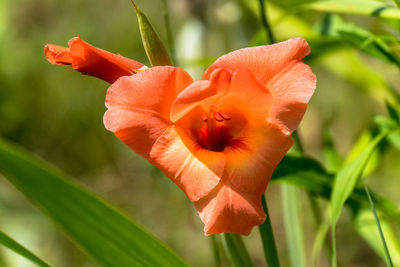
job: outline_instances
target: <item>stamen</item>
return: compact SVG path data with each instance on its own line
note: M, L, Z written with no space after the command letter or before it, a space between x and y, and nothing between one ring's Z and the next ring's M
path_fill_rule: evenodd
M231 119L229 115L221 111L219 111L219 115L222 116L223 119L226 120L230 120Z
M216 112L218 113L215 113L214 119L218 121L219 122L221 122L225 119L219 114L221 113Z

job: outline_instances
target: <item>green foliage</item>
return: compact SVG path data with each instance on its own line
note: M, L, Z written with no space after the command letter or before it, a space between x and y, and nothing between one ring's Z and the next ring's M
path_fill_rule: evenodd
M267 203L264 195L262 195L262 203L263 209L267 217L266 218L265 222L261 225L259 227L260 235L262 240L264 251L265 258L267 262L268 266L274 266L279 267L280 265L278 254L275 242L275 240L272 228L271 220L267 205Z
M227 255L232 265L236 267L240 267L244 266L246 267L250 267L254 266L245 246L243 241L240 235L236 234L228 233L223 233L222 235L223 245Z
M307 266L306 256L305 252L304 239L303 235L302 224L300 220L300 193L299 189L291 185L283 184L281 188L282 190L282 204L284 220L285 224L286 238L288 246L290 261L292 267L298 266L303 267Z
M147 18L140 8L136 5L134 1L131 1L134 7L138 18L139 27L142 40L147 56L152 66L157 66L172 65L171 61L167 52L163 44Z
M20 244L4 233L4 232L0 231L0 244L12 250L22 256L41 267L50 267L50 265L46 263L46 262L35 255ZM0 260L0 264L1 266L1 262Z
M184 9L177 1L169 1L171 25L166 37L171 43L172 31L181 49L176 51L182 63L203 70L224 53L244 46L266 44L260 16L264 12L275 37L279 41L298 36L305 38L311 46L311 54L304 59L318 76L318 88L310 104L301 128L306 153L312 157L290 154L284 157L271 178L271 183L287 183L299 188L318 202L316 207L326 207L327 200L332 199L335 219L325 212L314 230L308 219L311 211L299 196L294 200L301 204L301 221L305 225L296 224L298 233L304 230L305 240L310 240L316 234L312 255L305 254L303 245L292 246L289 255L285 249L280 250L282 265L289 264L286 259L302 262L304 257L311 258L314 266L327 265L319 255L332 249L324 241L332 220L337 221L345 204L349 208L350 216L343 216L340 226L343 231L352 226L375 253L364 254L360 239L338 234L337 242L344 253L340 256L341 264L377 265L386 258L374 212L379 216L381 230L394 266L400 265L398 191L398 165L400 146L400 133L392 132L381 142L374 139L375 133L390 131L399 127L400 107L399 87L400 45L399 39L400 11L388 1L354 0L316 1L268 0L264 10L260 11L257 1L223 1L187 1ZM100 117L104 110L104 92L96 89L106 87L103 83L48 66L41 52L44 42L63 43L76 34L100 47L143 61L142 42L152 65L170 65L171 61L159 37L147 17L160 34L164 26L158 1L137 1L143 9L150 11L145 15L136 7L141 37L130 23L132 13L125 3L111 3L89 0L82 7L82 1L72 0L61 6L49 1L0 1L0 42L1 48L0 87L0 135L21 145L51 161L65 171L93 186L94 190L106 195L171 245L194 266L210 265L212 250L204 247L200 223L180 192L141 161L105 131ZM65 179L64 175L24 153L16 152L6 143L0 142L0 169L28 198L57 223L64 232L88 254L102 264L108 266L138 265L137 260L153 265L164 264L169 258L176 265L184 265L181 260L130 220L103 201ZM8 214L15 210L23 218L29 207L11 193L13 189L6 183L0 185L0 206L1 226L16 223ZM202 26L201 53L193 57L185 58L191 36L182 41L184 29L193 21ZM236 265L251 264L248 253L237 258L245 250L242 241L228 235L225 244ZM54 236L63 266L82 266L83 259L74 258L77 248L66 246ZM272 200L270 207L278 249L283 244L282 208ZM375 206L372 210L363 188L357 185L358 177L371 175L371 199ZM50 260L59 257L43 250L31 248ZM159 202L165 204L166 199L174 207L161 212ZM262 256L249 249L255 263L262 262ZM224 264L223 254L217 248L215 261ZM187 209L191 221L175 215ZM279 190L268 190L269 198L278 198ZM297 212L287 208L287 215L292 216ZM154 254L152 244L161 254ZM253 247L252 238L245 241ZM101 25L102 31L92 25Z
M341 213L344 204L346 200L354 189L358 180L361 176L370 158L379 142L388 135L389 132L384 132L375 137L374 139L357 157L348 164L336 175L333 187L331 199L331 216L332 234L333 246L332 265L336 267L336 240L335 233L336 225Z
M23 193L31 201L36 205L57 224L82 248L92 257L104 266L187 266L184 262L162 243L134 222L101 199L80 186L74 183L63 174L25 152L4 141L0 140L0 172Z
M318 11L343 13L378 17L392 19L400 19L400 10L394 7L378 1L368 0L341 0L329 1L323 0L325 1L316 1L306 5L305 8L314 10Z

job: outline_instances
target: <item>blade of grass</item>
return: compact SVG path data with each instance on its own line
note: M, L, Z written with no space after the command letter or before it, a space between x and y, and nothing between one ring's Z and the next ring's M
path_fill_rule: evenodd
M249 267L254 266L250 257L243 241L240 235L231 233L223 233L222 235L223 245L227 255L233 266L238 267Z
M0 231L0 244L8 248L18 254L22 256L41 267L50 267L50 265L46 263L46 262L35 255L23 246L13 239L4 233L4 232Z
M276 246L269 214L266 199L264 195L262 195L262 203L264 211L266 214L266 218L265 222L261 225L260 224L259 229L263 245L264 253L268 266L273 267L278 267L280 266L279 259Z
M215 267L219 267L222 266L222 262L220 254L220 250L218 242L215 235L211 235L210 237L212 248L213 254L215 265Z
M286 236L289 252L291 266L296 267L306 267L306 259L304 247L302 225L300 221L299 216L300 193L299 189L292 186L288 184L282 184L281 188L282 190L282 196L284 224L285 228Z
M325 213L324 218L324 219L321 224L320 223L313 243L311 260L312 264L312 266L319 266L318 263L321 252L324 244L325 238L328 232L330 224L329 210Z
M376 224L378 229L380 238L384 249L386 260L386 262L387 266L392 267L393 267L393 264L390 255L385 239L385 237L382 230L380 221L376 211L374 203L369 192L368 188L364 182L364 188L368 198L375 221Z
M132 266L187 266L180 258L160 241L133 221L100 198L82 187L74 183L64 174L28 153L5 141L0 139L0 173L13 184L34 204L39 208L51 219L90 256L103 266L109 267Z
M331 218L332 249L332 253L331 266L337 266L336 255L336 225L341 213L344 204L353 191L359 178L360 178L368 162L376 147L391 131L386 131L381 133L371 141L369 145L353 160L348 164L336 175L335 180L333 186L331 198Z

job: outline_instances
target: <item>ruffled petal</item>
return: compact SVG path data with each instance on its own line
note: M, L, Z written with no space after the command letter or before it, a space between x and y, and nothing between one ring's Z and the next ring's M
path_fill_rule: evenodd
M170 126L158 139L153 146L150 154L151 162L157 166L175 183L184 191L191 201L197 201L210 193L218 184L224 172L225 160L224 154L203 149L189 138L184 131L175 126Z
M192 78L185 71L180 68L165 66L148 69L138 73L136 75L123 77L119 79L108 89L106 99L106 105L108 109L104 116L104 123L106 128L111 131L125 143L143 157L149 158L150 151L154 143L168 127L172 123L169 119L169 111L172 104L177 95L186 87L192 83Z
M233 72L229 88L224 95L217 100L213 104L223 111L235 109L239 111L245 117L249 124L256 125L265 125L269 113L271 108L271 104L272 100L270 91L261 84L248 69L244 67L241 67Z
M264 194L265 190L275 168L293 144L292 140L289 133L285 133L280 127L274 124L267 124L260 126L255 127L250 125L244 128L237 138L240 142L238 146L229 146L223 151L226 157L225 172L225 178L237 192L242 193L258 194L259 195Z
M300 122L306 110L309 101L316 88L316 77L313 73L308 65L300 61L299 61L292 64L275 76L267 83L267 87L273 94L273 103L271 108L271 112L269 116L269 121L280 125L291 132L295 130Z
M316 79L310 68L300 60L310 53L310 49L306 41L301 38L293 38L283 42L270 45L240 49L227 54L219 58L215 63L211 65L203 75L203 79L207 79L215 69L223 68L232 72L242 67L247 68L256 78L263 85L270 90L273 100L271 110L270 121L278 123L288 131L292 131L296 128L304 113L308 102L316 87Z
M138 62L110 52L95 47L85 42L78 37L74 37L68 42L69 48L50 44L47 44L44 49L45 56L50 63L70 66L85 75L93 76L104 80L110 83L115 82L120 77L130 75L137 72L146 66Z
M262 224L265 220L266 216L262 208L260 194L247 194L239 192L228 184L221 182L215 190L208 196L194 203L202 221L205 224L204 231L206 235L228 232L239 234L248 235L254 226Z
M171 109L171 120L175 122L180 119L196 107L200 105L206 106L215 101L226 93L229 87L231 76L226 70L222 69L215 69L210 76L210 80L203 80L197 81L192 84L179 94L173 105Z

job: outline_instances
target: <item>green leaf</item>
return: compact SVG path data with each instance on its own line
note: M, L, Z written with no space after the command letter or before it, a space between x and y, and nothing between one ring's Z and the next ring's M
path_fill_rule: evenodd
M354 46L367 54L389 62L391 62L399 66L400 66L400 61L398 57L391 48L390 46L385 43L384 39L354 24L345 21L340 18L340 16L332 14L328 14L325 19L329 21L329 27L325 30L325 34L331 36L339 38L343 41Z
M231 233L223 233L222 235L223 245L227 255L233 266L238 267L249 267L254 266L242 239L240 235Z
M0 244L6 247L24 257L32 262L37 264L38 266L45 267L49 267L51 266L35 255L23 246L4 233L4 232L0 231Z
M141 227L100 198L74 183L63 174L42 161L6 142L0 139L0 172L23 193L33 203L37 206L49 217L83 249L103 266L187 266L184 262L160 241L143 229Z
M265 257L269 267L270 266L278 267L280 266L279 259L276 246L275 243L275 239L273 233L270 217L268 210L267 203L264 195L262 195L262 203L263 209L266 214L266 218L265 222L261 225L259 227L260 235L262 240Z
M335 180L333 186L331 198L331 214L332 236L333 249L332 262L332 266L336 266L336 243L335 236L336 224L339 218L344 204L353 191L355 187L358 180L362 174L369 160L375 149L381 140L387 136L389 132L386 131L380 134L372 140L366 148L353 160L348 164L336 175Z
M374 117L374 123L378 126L381 131L389 130L398 128L399 127L399 123L392 118L390 118L386 117L378 115ZM395 133L390 134L387 139L393 147L399 150L400 150L400 134L397 132L393 132Z
M384 3L376 1L366 0L336 0L334 1L317 1L306 5L305 8L308 9L325 12L333 12L350 14L370 16L374 16L383 18L394 19L400 19L400 11L398 8L390 6Z
M285 229L286 237L289 253L290 262L292 267L303 267L307 266L303 234L302 225L299 218L300 212L300 193L299 189L288 184L283 184L281 187L282 191L282 195L283 213Z
M354 224L354 228L364 239L377 254L383 259L385 259L385 251L383 246L381 242L379 242L380 236L374 217L373 213L370 208L364 208L357 213L355 219L353 220ZM400 245L395 229L391 225L391 224L384 214L377 212L380 218L381 228L383 233L384 233L387 246L392 258L394 266L400 266Z
M334 175L327 173L323 167L316 161L310 158L302 156L290 154L287 154L278 165L272 176L271 181L273 183L281 183L283 182L291 184L304 189L315 196L319 196L328 199L330 198L334 179ZM372 193L371 194L378 209L394 220L400 225L400 214L398 211L397 205L387 199ZM347 200L346 203L355 211L362 207L369 206L368 202L365 197L365 191L359 188L355 188Z
M133 0L131 0L138 18L139 27L143 45L148 58L152 66L164 66L166 65L171 66L172 64L170 58L163 44L154 30L149 21L145 15L135 3Z
M368 188L364 183L364 187L369 201L370 202L371 210L373 214L375 222L379 232L379 237L381 240L384 252L386 262L389 267L393 267L393 265L392 261L384 235L382 229L380 220L376 210L375 207L374 203L369 192Z

